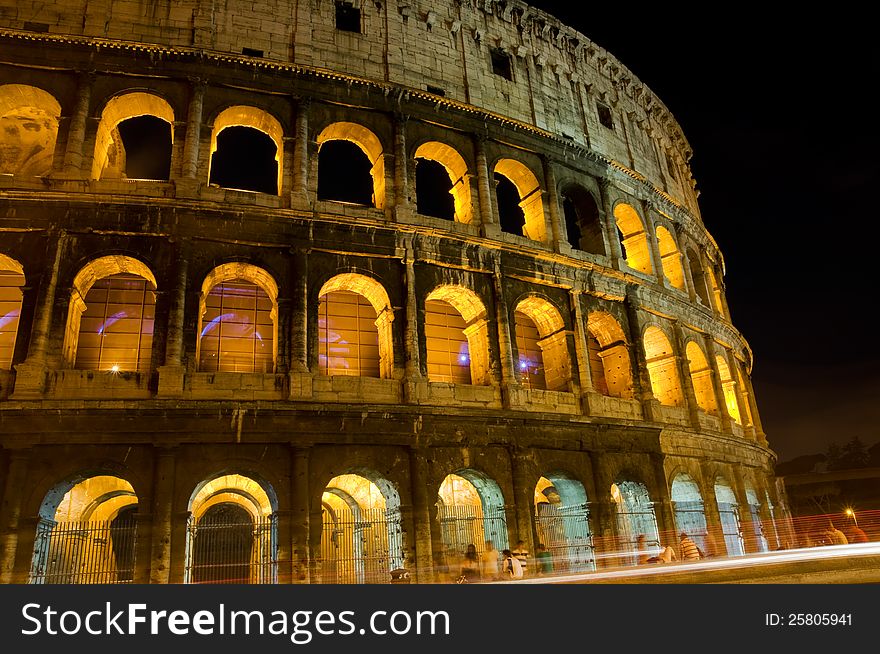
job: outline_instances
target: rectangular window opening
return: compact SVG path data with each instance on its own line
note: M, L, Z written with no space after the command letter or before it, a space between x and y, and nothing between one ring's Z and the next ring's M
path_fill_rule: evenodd
M336 1L336 29L354 33L361 33L361 13L360 8L356 7L350 2Z
M36 32L40 32L44 33L49 31L49 24L40 22L25 21L23 27L24 30Z
M513 80L513 75L511 59L509 55L502 50L497 48L490 49L492 68L493 73L508 80Z
M597 102L597 112L600 124L609 129L614 129L613 119L611 109L607 106Z
M446 94L445 89L435 86L427 85L427 92L440 96L445 96Z
M246 56L255 57L262 57L265 55L263 50L244 47L242 50L242 54Z

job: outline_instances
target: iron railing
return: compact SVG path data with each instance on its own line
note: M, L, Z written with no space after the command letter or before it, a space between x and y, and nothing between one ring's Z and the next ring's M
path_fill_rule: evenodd
M31 584L109 584L130 583L134 580L136 536L136 521L131 519L108 521L60 522L42 520L38 523L30 580Z
M589 571L595 569L595 559L592 535L590 530L588 505L586 503L568 506L542 503L536 506L536 524L539 541L550 554L554 573Z
M200 522L190 517L188 523L188 537L185 576L186 583L239 584L277 584L277 523L275 515L251 521L243 520L226 521L220 520L204 520Z
M323 527L321 547L321 558L317 565L317 576L321 583L334 584L370 584L391 582L391 570L403 567L402 546L402 534L399 511L387 511L383 509L358 509L356 513L349 510L337 511L332 514L326 509L323 513Z

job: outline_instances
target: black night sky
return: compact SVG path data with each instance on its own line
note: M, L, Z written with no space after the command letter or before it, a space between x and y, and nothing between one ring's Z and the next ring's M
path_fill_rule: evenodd
M781 16L771 3L758 8L737 4L711 5L695 11L673 2L653 7L533 0L531 4L549 11L612 53L659 96L677 118L696 154L691 163L698 186L703 220L725 254L727 293L733 321L750 342L755 356L753 379L764 428L780 461L825 450L829 442L845 442L856 435L869 446L880 439L880 354L876 317L880 233L877 192L880 188L880 107L874 97L880 76L875 23L864 11L849 13L801 9Z

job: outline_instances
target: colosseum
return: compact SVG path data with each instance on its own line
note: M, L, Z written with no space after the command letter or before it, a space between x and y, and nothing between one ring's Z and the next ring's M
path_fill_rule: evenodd
M95 0L85 3L0 0L0 581L7 583L366 583L447 581L469 544L484 560L493 549L549 550L557 571L577 572L637 562L639 541L659 549L687 531L703 549L734 556L780 546L786 508L751 386L752 351L730 320L724 289L724 259L700 217L687 139L666 106L617 59L587 37L519 0L264 0Z

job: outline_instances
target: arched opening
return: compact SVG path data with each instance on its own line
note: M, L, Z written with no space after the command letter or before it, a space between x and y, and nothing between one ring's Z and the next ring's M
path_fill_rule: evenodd
M500 553L509 546L503 495L498 484L484 473L471 469L465 469L446 476L439 489L437 503L437 515L440 526L442 550L439 554L441 565L446 565L456 578L459 570L465 565L464 556L470 545L474 546L480 560L486 550L486 542L490 541L496 551Z
M712 305L710 301L706 276L704 273L700 256L692 247L687 250L688 262L698 302L707 308L711 309Z
M425 303L425 333L428 376L430 381L437 382L479 385L487 385L489 381L488 336L488 324L485 307L475 293L463 287L449 285L436 288L427 297Z
M634 208L627 204L622 203L615 206L614 214L624 255L628 266L634 270L650 275L653 271L651 260L650 247L644 223Z
M663 225L655 225L655 231L658 242L662 268L665 277L673 287L681 290L685 289L684 272L681 261L681 255L674 239L670 232Z
M701 347L695 341L689 341L686 347L686 354L689 365L690 374L698 407L707 413L717 416L718 410L712 377L713 372Z
M561 194L562 207L565 220L568 241L572 248L598 255L607 255L606 251L599 209L593 195L584 188L577 185L570 185L563 190Z
M319 571L321 582L338 584L361 583L387 583L391 578L391 572L404 566L399 494L394 485L377 475L366 473L369 477L350 473L338 476L329 481L322 496L322 513L323 525Z
M563 320L557 309L546 300L534 296L523 299L517 306L514 316L515 337L518 355L518 375L523 385L527 388L541 390L568 391L571 378L571 367L566 333Z
M502 231L542 242L546 241L546 225L542 198L543 192L535 175L523 163L510 159L501 159L495 166L496 195L500 224Z
M669 406L682 406L683 400L675 355L670 341L662 330L654 326L650 326L645 330L643 339L651 387L654 396L661 404Z
M566 473L556 472L540 477L535 489L535 505L536 529L539 541L551 555L553 572L581 572L595 569L595 560L593 542L589 521L589 506L586 492L582 483L574 479Z
M97 132L92 169L92 179L124 179L169 180L173 133L174 113L167 101L153 94L141 92L131 92L112 98L103 109Z
M744 419L744 427L750 428L754 426L750 403L749 392L740 369L738 365L736 370L743 406L745 411L745 415L740 417Z
M739 410L738 397L738 391L736 381L732 378L729 366L723 356L717 354L716 359L716 363L720 377L727 414L738 424L742 425L742 418Z
M677 533L685 532L704 553L708 551L706 543L707 525L703 500L697 483L687 473L680 473L674 478L671 489L671 499L673 506Z
M36 87L17 84L0 85L0 175L42 176L51 172L57 136L59 119L61 114L60 105L52 95Z
M209 183L230 189L265 193L276 195L280 193L281 183L283 148L283 130L278 120L263 110L246 106L233 106L224 110L216 118L212 127Z
M136 520L138 500L133 488L126 480L110 475L78 476L57 485L46 494L40 508L29 584L105 584L130 583L134 580L135 562Z
M151 270L142 262L127 256L113 255L100 258L88 264L76 276L73 281L64 346L65 360L76 369L113 372L149 372L151 367L152 346L156 292L156 280Z
M740 520L739 506L734 493L727 481L722 477L718 477L715 482L714 489L719 512L723 536L728 556L740 556L744 554L744 547L742 530Z
M421 145L415 152L416 166L416 182L417 210L420 214L469 224L472 220L472 201L469 175L466 162L454 148L440 142L428 142Z
M753 550L759 552L766 552L769 550L767 538L764 531L763 522L761 518L761 503L756 492L753 488L746 486L745 492L749 510L749 517L752 527L752 533L754 537Z
M393 377L393 343L392 334L393 310L386 292L379 282L367 276L351 273L336 276L323 285L319 294L318 323L319 367L322 374L389 378Z
M217 476L198 485L190 497L186 554L185 583L244 584L265 584L277 582L277 502L272 486L241 474L229 473Z
M277 351L277 286L274 280L266 271L246 263L228 263L214 269L203 282L200 299L198 352L199 371L209 372L273 373Z
M385 169L384 150L377 136L365 127L354 123L340 122L328 126L318 135L318 199L374 207L381 209L385 207Z
M718 278L714 270L714 264L710 261L709 266L707 269L707 281L711 294L712 306L717 313L724 316L722 296L723 294Z
M618 547L623 554L623 561L631 565L637 564L639 553L639 536L644 534L645 546L649 548L660 548L659 533L653 506L646 486L640 482L625 480L611 485L611 500L615 508L616 516Z
M614 317L604 312L592 312L588 315L587 326L589 364L594 391L603 395L632 400L633 394L632 371L630 357L625 335L620 325Z
M0 253L0 370L11 370L21 311L23 295L21 289L26 284L22 266L16 261Z

